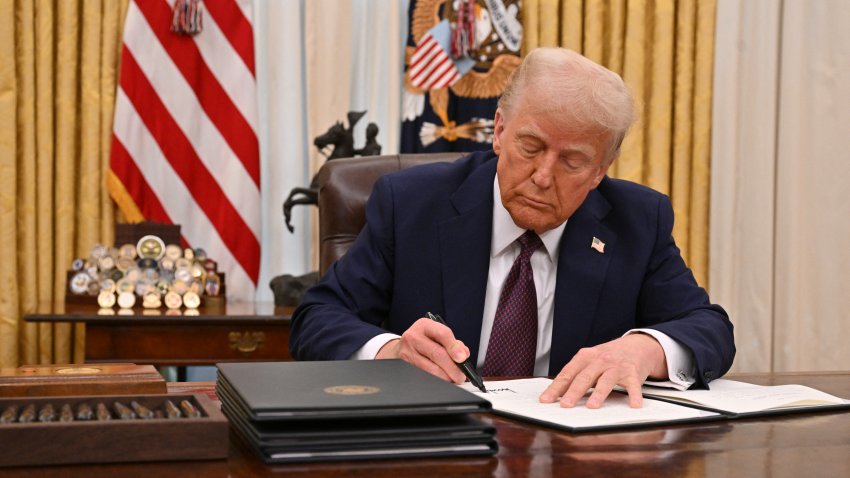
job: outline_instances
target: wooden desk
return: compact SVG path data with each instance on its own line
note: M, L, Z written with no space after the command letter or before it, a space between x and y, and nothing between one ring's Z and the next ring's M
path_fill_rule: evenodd
M850 476L850 413L819 412L766 418L746 419L618 432L571 434L490 415L484 418L496 426L500 450L494 458L417 459L266 466L231 433L230 457L225 461L107 465L0 470L5 476L33 478L44 476L133 476L264 477L271 476L304 477L441 477L474 476L516 477L537 476L695 477L762 476L783 477ZM850 398L850 372L837 373L738 375L730 378L761 384L801 383L846 398ZM214 383L168 384L171 392L199 391L213 392Z
M276 309L272 303L230 303L217 307L201 307L196 315L185 315L185 308L180 315L170 315L171 311L161 309L147 310L134 308L131 315L119 315L119 310L114 310L115 315L102 315L96 305L82 304L42 303L36 312L25 316L24 320L30 322L81 322L86 324L85 359L86 363L125 362L162 366L209 365L219 362L257 360L291 360L288 347L290 318L287 310Z

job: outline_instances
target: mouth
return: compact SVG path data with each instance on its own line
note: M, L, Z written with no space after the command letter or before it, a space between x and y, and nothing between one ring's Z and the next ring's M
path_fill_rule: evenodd
M546 209L550 207L548 203L531 197L525 196L521 196L520 199L526 205L535 209Z

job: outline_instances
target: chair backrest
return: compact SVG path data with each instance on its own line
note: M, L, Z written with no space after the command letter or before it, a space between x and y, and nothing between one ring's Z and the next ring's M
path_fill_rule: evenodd
M387 155L338 159L326 162L318 172L319 193L318 200L319 212L320 274L324 274L328 267L346 252L365 224L365 205L379 176L417 165L441 161L452 161L469 153L453 152L448 153Z

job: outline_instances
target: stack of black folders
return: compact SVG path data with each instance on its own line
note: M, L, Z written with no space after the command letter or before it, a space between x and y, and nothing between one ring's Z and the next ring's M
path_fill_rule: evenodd
M474 455L491 455L496 453L495 428L474 418L470 414L491 410L491 403L400 360L368 360L361 361L218 363L217 392L223 411L238 436L268 463Z

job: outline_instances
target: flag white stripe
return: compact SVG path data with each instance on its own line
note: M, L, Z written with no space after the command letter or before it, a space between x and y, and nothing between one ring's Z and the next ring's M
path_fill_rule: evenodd
M433 53L434 46L439 46L435 40L432 35L427 35L419 45L418 45L411 58L411 64L415 65L422 61L425 56Z
M256 135L258 129L256 123L258 117L256 99L254 94L255 88L247 88L246 86L255 84L255 80L249 69L215 22L212 15L205 15L203 19L203 34L193 37L203 60L217 79Z
M124 44L133 55L171 116L181 129L201 160L258 240L260 236L259 216L260 192L242 163L229 146L219 131L203 110L197 97L157 38L136 6L132 1L128 9L127 29ZM200 209L194 214L203 214Z
M203 247L211 258L218 262L220 270L227 271L226 282L228 296L247 298L253 296L254 292L253 282L224 243L216 230L172 167L123 90L119 88L116 98L114 133L132 158L144 158L144 160L134 160L149 187L153 190L165 210L172 219L180 217L181 233L193 247Z
M445 73L449 71L454 70L454 64L450 61L446 61L433 71L423 82L424 84L429 85L436 84Z
M435 56L442 52L442 50L438 44L430 38L431 41L419 47L411 60L411 66L409 69L409 74L411 77L416 76L422 71L422 69L428 66ZM416 54L421 53L422 54L417 57Z
M253 18L253 0L236 0L236 3L242 12L245 17L249 20Z
M433 71L447 63L451 63L447 56L440 50L441 54L427 64L416 76L411 78L412 83L417 86L421 85L431 76Z
M459 74L456 70L453 74L446 76L443 80L436 83L433 88L439 89L452 84L459 78Z

